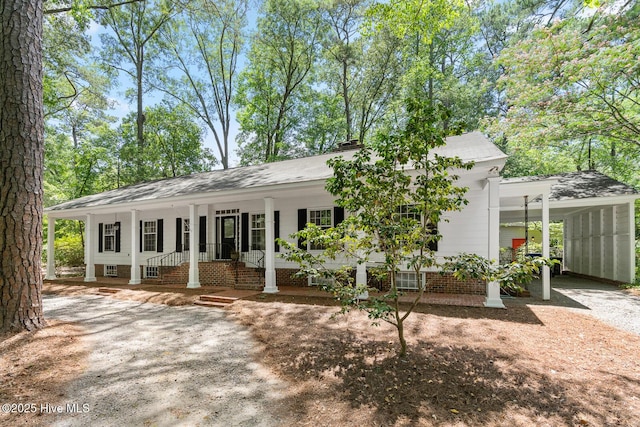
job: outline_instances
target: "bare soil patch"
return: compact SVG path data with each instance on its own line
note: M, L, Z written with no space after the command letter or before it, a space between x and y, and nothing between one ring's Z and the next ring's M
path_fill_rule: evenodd
M83 329L77 325L55 321L48 321L48 327L31 333L7 334L0 335L0 402L3 406L0 415L0 425L15 426L48 425L53 416L42 410L41 405L58 405L63 404L66 388L70 381L85 371L88 351L82 341Z
M402 426L416 425L431 426L640 426L640 337L611 327L593 318L561 307L515 304L504 310L447 306L422 305L408 320L406 336L410 347L407 359L397 359L397 338L395 329L385 323L374 329L363 312L333 317L338 310L330 298L261 294L250 300L238 300L227 309L229 315L248 327L259 344L258 354L262 363L281 380L289 384L287 404L283 406L281 419L296 420L296 425L331 426L358 426L369 425ZM198 294L136 290L114 294L108 297L175 304L190 304ZM97 288L48 284L45 292L66 294L97 293ZM66 347L51 347L40 352L42 363L35 359L31 368L44 370L51 353L65 358Z
M535 425L564 426L640 426L640 363L637 357L640 337L614 329L590 317L570 312L563 308L543 306L514 306L505 311L447 306L427 306L411 317L406 331L411 351L407 359L398 359L395 329L387 325L371 328L369 319L360 312L333 318L336 308L275 302L268 304L240 300L229 308L238 320L249 326L261 344L264 361L279 376L291 384L290 395L291 410L302 425L343 426L381 425L389 426L436 425L530 426Z

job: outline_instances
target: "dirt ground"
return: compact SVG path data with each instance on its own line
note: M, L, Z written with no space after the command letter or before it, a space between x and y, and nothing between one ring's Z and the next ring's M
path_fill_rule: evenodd
M32 333L24 332L12 335L0 335L0 403L2 407L0 414L0 425L13 426L43 425L42 418L43 411L41 405L58 405L64 398L67 384L85 370L88 350L80 338L83 333L81 326L55 321L48 321L48 327Z
M361 312L333 318L338 309L328 299L270 295L259 295L250 300L237 301L226 309L230 316L248 327L259 345L260 361L289 386L282 419L297 419L297 425L329 426L404 425L446 426L640 426L640 337L608 326L595 319L560 307L516 304L506 310L426 305L409 318L406 331L410 354L404 359L398 359L396 330L387 325L371 328L369 319ZM33 335L20 335L0 338L0 402L60 400L69 379L82 372L86 349L75 338L77 325L54 325ZM195 296L143 291L121 292L114 297L177 305L191 303ZM64 294L97 293L95 287L46 285L45 292ZM37 417L22 418L23 425L37 424Z

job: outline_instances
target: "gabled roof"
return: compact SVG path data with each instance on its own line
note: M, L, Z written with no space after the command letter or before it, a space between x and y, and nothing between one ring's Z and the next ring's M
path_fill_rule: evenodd
M324 181L332 176L334 172L325 164L329 158L340 156L351 158L356 151L344 151L338 153L334 153L251 166L227 169L141 183L88 196L66 202L47 208L46 211L55 211L112 205L154 200L168 199L173 197L227 191L254 189L284 184ZM507 156L478 131L466 134L447 138L447 144L434 151L441 155L450 157L457 156L466 162L503 161Z
M590 170L552 175L520 177L503 179L501 183L519 183L534 182L544 180L556 180L557 182L551 186L551 191L549 197L549 201L555 201L609 197L616 196L639 195L639 191L628 185L618 181L594 170Z

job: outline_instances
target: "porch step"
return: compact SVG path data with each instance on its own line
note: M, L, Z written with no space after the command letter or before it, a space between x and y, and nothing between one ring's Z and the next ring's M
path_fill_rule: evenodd
M117 288L100 287L99 289L98 287L98 292L101 293L113 294L118 292L122 290Z
M230 297L218 295L201 295L200 298L201 301L215 302L227 304L230 304L234 302L240 298L232 297Z
M229 305L228 303L212 302L208 301L196 300L194 303L194 305L202 306L211 307L223 308Z
M213 307L225 307L231 304L239 298L233 297L228 297L217 295L201 295L198 300L194 302L195 305Z

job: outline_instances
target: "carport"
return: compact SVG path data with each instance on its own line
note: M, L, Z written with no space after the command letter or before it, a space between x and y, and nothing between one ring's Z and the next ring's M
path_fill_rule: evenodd
M595 171L583 171L556 175L524 177L503 179L500 184L500 223L523 222L527 204L526 215L530 221L542 221L542 238L543 256L549 257L549 221L563 221L563 269L580 275L617 282L633 282L635 275L635 200L640 198L640 194L636 189ZM542 276L542 295L545 300L550 299L550 272L546 266Z

